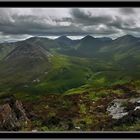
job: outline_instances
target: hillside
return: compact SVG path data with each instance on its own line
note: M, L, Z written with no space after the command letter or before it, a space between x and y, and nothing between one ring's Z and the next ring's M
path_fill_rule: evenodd
M36 78L40 73L47 71L48 68L49 70L49 57L51 57L51 53L48 52L48 51L41 47L33 44L20 42L16 47L16 48L11 51L3 60L1 63L1 67L0 72L1 78L0 82L15 83L20 83L28 82L31 80L35 80L32 78Z
M140 51L140 38L137 38L131 35L125 35L114 40L105 37L97 38L88 35L79 40L72 40L64 36L62 36L54 40L40 37L34 37L21 41L13 43L0 43L0 100L2 107L9 107L9 101L5 106L4 98L15 98L14 101L16 100L21 101L25 109L24 111L30 122L28 126L17 128L30 131L36 128L38 131L71 130L82 131L89 130L93 131L108 130L131 130L132 125L135 131L140 128L136 123L140 120L139 115L139 106L140 90L139 85L140 87L140 59L139 55ZM129 106L129 102L132 106L132 108ZM122 125L119 124L123 121Z

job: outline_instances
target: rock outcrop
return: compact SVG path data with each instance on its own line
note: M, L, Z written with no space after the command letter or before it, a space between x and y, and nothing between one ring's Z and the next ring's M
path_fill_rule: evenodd
M25 111L21 102L21 101L16 100L14 101L12 97L12 99L10 98L11 99L6 99L6 100L5 104L1 105L0 106L0 130L3 131L16 131L20 130L23 126L24 125L26 125L27 124L29 120L26 115Z
M129 113L125 111L125 106L124 108L123 103L127 100L123 99L115 99L115 101L114 99L108 107L107 110L114 120L115 119L119 119L128 114Z
M126 124L130 123L134 123L136 121L140 119L140 97L136 97L138 98L122 99L114 99L110 104L107 109L107 111L114 121L114 124L117 125L125 124L126 122Z

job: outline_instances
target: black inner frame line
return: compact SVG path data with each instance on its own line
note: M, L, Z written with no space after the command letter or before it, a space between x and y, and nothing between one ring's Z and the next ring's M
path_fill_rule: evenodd
M96 7L110 7L115 8L126 7L130 8L135 7L140 7L140 2L138 1L111 1L113 2L109 1L64 1L66 2L62 1L0 1L0 6L1 8L8 7L6 8L10 7L17 8L23 7L28 8L35 7L33 8L38 7L36 8L43 7L41 8L50 7L50 8L53 7L62 8L71 7L75 8L84 7L94 8L94 7L98 8Z

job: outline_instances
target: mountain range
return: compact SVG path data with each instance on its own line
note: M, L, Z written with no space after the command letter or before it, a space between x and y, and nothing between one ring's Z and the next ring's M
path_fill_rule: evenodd
M19 84L32 84L36 88L40 88L44 90L48 90L50 92L63 92L71 88L74 88L86 84L90 81L94 82L97 76L94 76L99 72L98 77L103 77L112 81L118 79L127 79L131 80L140 78L140 71L139 73L140 65L140 59L139 55L140 49L140 38L137 38L131 35L126 35L118 38L114 40L105 37L101 38L95 38L89 35L88 35L83 38L78 40L72 40L65 36L61 36L58 38L53 40L51 39L39 37L34 37L21 41L13 43L0 43L0 78L0 85L6 84L11 86ZM34 81L40 81L38 82L32 82ZM53 87L50 85L55 85ZM114 79L112 78L114 75Z
M67 131L72 130L77 131L99 131L136 130L140 129L139 123L140 113L139 107L140 93L140 39L131 35L126 35L113 40L107 37L97 38L88 35L81 39L73 40L64 35L56 39L52 39L40 37L32 37L21 41L9 43L0 43L0 106L1 110L0 113L0 123L1 125L0 130L9 130L30 131L34 130L41 131Z

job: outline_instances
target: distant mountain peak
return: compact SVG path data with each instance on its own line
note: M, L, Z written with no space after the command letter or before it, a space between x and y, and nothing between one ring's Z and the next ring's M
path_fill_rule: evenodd
M89 40L89 38L93 39L94 37L90 35L88 35L83 38L88 38Z
M61 43L61 46L63 44L65 46L71 46L73 44L73 40L72 40L66 36L62 35L64 36L61 36L54 40L58 43Z
M122 37L129 38L137 38L132 35L128 34L127 34Z
M64 35L61 36L56 39L57 40L71 40L71 39Z
M25 40L27 41L35 41L43 39L47 40L51 40L48 38L36 36L32 37L29 38Z
M137 38L132 35L128 34L125 35L118 38L116 39L135 39Z
M94 36L88 35L86 36L80 40L84 41L91 41L96 38L92 37Z
M31 43L23 42L18 45L20 46L17 46L14 50L9 53L5 59L6 60L10 60L14 59L12 60L19 58L17 59L21 58L30 59L28 58L32 59L36 58L38 59L42 59L46 58L45 59L49 56L50 56L50 53L48 52L43 48L39 46L35 45L34 45Z
M32 37L31 37L25 40L35 40L40 38L41 37L34 36Z

